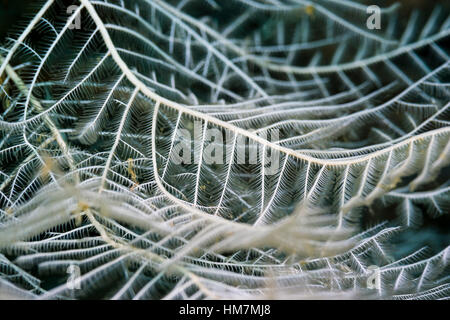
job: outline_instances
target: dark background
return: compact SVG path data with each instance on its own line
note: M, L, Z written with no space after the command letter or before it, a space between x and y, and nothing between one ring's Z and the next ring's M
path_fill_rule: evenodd
M32 1L18 0L13 1L9 0L0 0L0 42L3 40L10 26L14 24L20 18L22 10L25 5Z
M10 27L20 21L23 13L31 4L35 7L39 7L40 3L46 2L42 0L0 0L0 42L2 42ZM410 9L419 8L422 10L427 10L433 7L438 3L443 5L450 6L450 0L365 0L369 4L377 4L383 7L395 2L402 2L402 7L401 11L406 14L407 14ZM224 1L232 1L230 0L221 0Z

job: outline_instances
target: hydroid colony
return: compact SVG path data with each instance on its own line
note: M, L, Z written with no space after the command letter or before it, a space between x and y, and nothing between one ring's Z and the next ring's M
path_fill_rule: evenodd
M413 250L399 258L395 236L407 232L420 233L425 219L442 217L449 211L450 195L448 168L450 162L449 93L449 7L435 5L434 11L406 11L397 3L381 9L381 29L367 29L367 7L374 3L346 0L240 0L228 1L206 0L48 1L37 4L25 25L0 48L0 95L2 102L0 125L0 294L7 297L44 298L179 299L190 298L362 298L429 299L450 297L448 239L436 253L413 249L413 238L401 245ZM191 146L192 163L175 164L175 149L181 142ZM224 162L208 164L201 155L211 146L223 149ZM279 155L279 166L274 174L267 174L263 155L267 152ZM237 154L241 147L247 152L258 149L257 163L238 163ZM73 289L66 273L76 266L80 272L79 287ZM373 266L377 266L381 286L374 289L367 285ZM229 138L227 144L205 138L211 128ZM267 138L275 129L278 139ZM180 131L193 133L188 139ZM197 122L202 129L192 130Z

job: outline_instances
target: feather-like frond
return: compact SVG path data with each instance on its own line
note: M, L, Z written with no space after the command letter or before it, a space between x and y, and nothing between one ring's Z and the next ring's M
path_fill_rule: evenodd
M366 27L366 5L352 0L282 1L237 0L232 2L139 0L121 1L79 0L71 13L62 1L48 0L39 8L23 31L0 48L0 97L3 105L0 121L0 252L0 295L28 298L84 298L99 295L112 299L177 298L306 298L310 297L422 299L449 298L449 247L430 257L419 251L405 258L389 256L389 238L401 230L384 224L367 231L360 219L368 216L373 226L386 218L386 209L396 213L388 219L407 228L420 228L425 213L434 218L449 213L450 117L449 10L438 6L428 16L413 10L406 25L397 24L398 5L380 9L385 28L371 30ZM71 265L80 268L80 290L73 290L64 281ZM375 291L366 288L373 264L378 267L382 287ZM58 277L57 284L44 290L40 281L49 277Z

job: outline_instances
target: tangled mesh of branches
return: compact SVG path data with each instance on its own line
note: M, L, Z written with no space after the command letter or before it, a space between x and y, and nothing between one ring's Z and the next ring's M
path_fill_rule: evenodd
M93 0L67 1L49 0L35 5L27 23L0 48L0 296L23 298L203 299L216 298L362 298L429 299L450 297L450 246L436 253L421 248L400 259L390 249L393 237L405 230L419 230L424 216L435 218L450 212L450 188L448 170L450 163L450 15L448 6L436 5L432 12L411 11L404 24L398 3L381 9L382 29L367 29L367 2L350 0L204 0ZM66 281L68 267L75 265L81 269L81 290L72 290ZM378 291L366 288L371 265L379 266L381 285ZM179 143L194 146L186 156L193 162L180 164L175 161ZM223 150L224 163L209 163L203 155L212 148ZM267 153L278 156L279 164L274 174L267 174L268 166L264 160ZM239 163L238 152L257 153L255 163ZM385 223L378 224L384 212L392 212ZM214 141L206 136L212 130L219 133Z

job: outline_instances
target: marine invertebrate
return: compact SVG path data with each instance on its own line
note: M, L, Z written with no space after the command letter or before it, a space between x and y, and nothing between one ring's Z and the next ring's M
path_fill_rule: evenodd
M401 228L384 224L368 229L361 219L388 210L399 212L397 226L418 227L423 213L434 217L449 212L448 166L450 162L449 95L448 8L437 7L425 18L414 10L405 25L397 24L398 4L380 10L386 25L379 30L366 28L366 4L349 0L237 1L78 1L68 14L67 2L48 0L36 10L26 28L0 48L2 112L0 123L0 206L0 244L3 277L38 297L175 298L249 298L262 295L273 298L319 296L406 298L448 297L448 247L428 258L422 249L404 258L392 257L385 247ZM81 269L80 291L68 287L66 269L74 264ZM366 287L371 265L379 266L382 286L373 292ZM224 161L209 161L220 153ZM47 286L49 276L58 278Z

